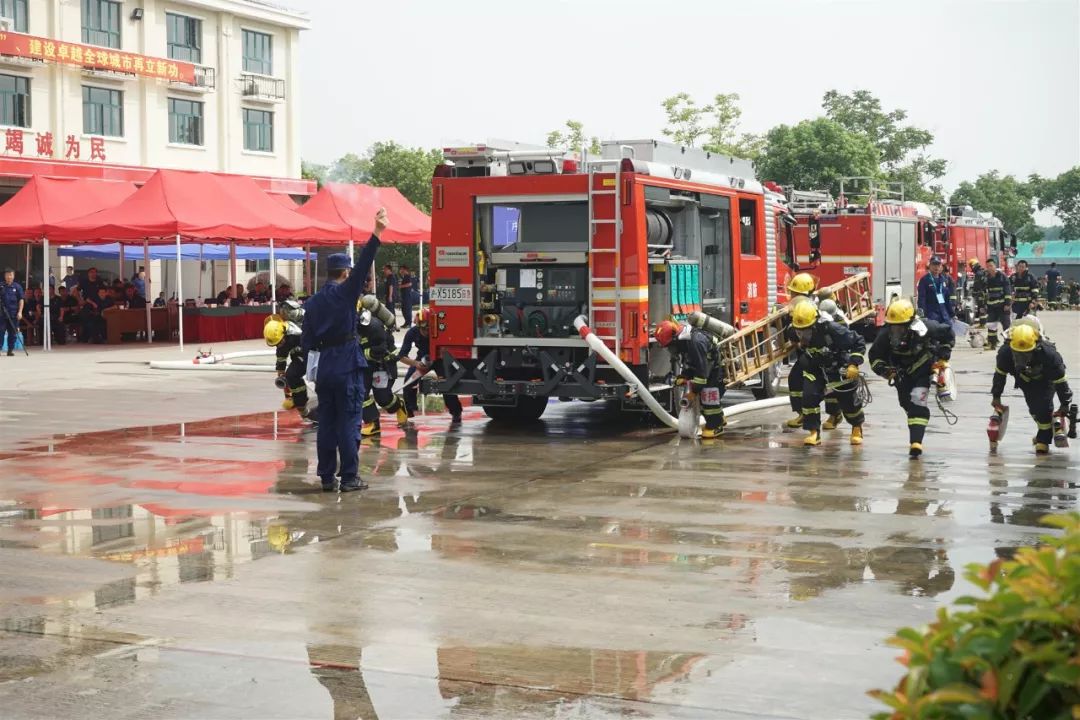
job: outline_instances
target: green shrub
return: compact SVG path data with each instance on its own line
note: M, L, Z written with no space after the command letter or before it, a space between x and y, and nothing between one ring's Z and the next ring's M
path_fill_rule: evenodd
M900 661L908 670L893 691L877 690L869 693L893 710L875 715L875 720L1080 720L1080 513L1044 517L1043 523L1064 530L1062 535L1043 538L1044 545L1019 549L1012 561L995 560L988 566L970 564L964 575L990 596L984 598L962 597L955 602L964 609L940 608L936 621L922 631L904 627L889 642L905 651Z

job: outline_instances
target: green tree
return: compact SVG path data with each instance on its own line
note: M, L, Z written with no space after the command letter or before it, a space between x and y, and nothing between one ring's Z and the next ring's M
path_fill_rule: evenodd
M329 170L328 166L321 164L301 160L301 179L314 180L320 189L327 181Z
M879 176L884 180L904 183L906 198L943 205L943 195L941 185L934 182L943 176L946 170L946 161L929 157L928 150L934 139L933 134L927 130L903 123L907 117L906 111L900 109L884 112L880 100L868 91L858 90L849 95L831 89L823 97L823 106L826 116L851 132L861 134L875 146L879 155L880 169Z
M442 151L435 149L407 148L390 141L374 143L364 157L352 153L346 154L334 162L329 173L329 179L337 182L362 183L386 187L395 187L413 204L426 213L431 213L431 180L435 167L443 161Z
M720 94L715 96L712 104L703 108L704 116L709 120L705 131L709 139L703 145L703 149L713 152L751 159L755 159L760 155L764 142L763 137L747 133L739 133L738 129L742 113L739 103L740 96L736 93Z
M978 176L974 183L967 181L962 182L950 197L949 203L955 205L969 205L980 211L993 213L1009 232L1019 232L1029 226L1034 227L1033 218L1033 194L1031 185L1010 175L1001 176L998 171L994 170ZM1026 236L1031 237L1030 231Z
M601 143L597 136L586 136L583 123L575 120L568 120L564 123L567 131L555 130L547 134L547 145L551 148L564 148L579 152L586 149L588 154L599 156L601 152Z
M839 179L846 176L872 176L878 173L879 155L874 145L865 135L849 131L838 123L827 118L818 118L813 120L805 120L793 126L782 125L772 128L764 138L765 146L757 165L759 177L804 189L826 189L835 195L839 193Z
M1033 175L1030 180L1038 200L1039 210L1051 209L1063 223L1060 238L1064 240L1080 239L1080 166L1076 166L1052 179L1044 179Z
M661 101L667 118L667 125L661 133L680 145L695 146L699 138L707 134L707 130L702 127L704 116L712 109L708 106L702 107L698 106L688 93L682 92Z

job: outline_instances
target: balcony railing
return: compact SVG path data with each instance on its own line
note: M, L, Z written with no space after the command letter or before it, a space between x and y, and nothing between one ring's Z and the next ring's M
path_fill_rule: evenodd
M283 101L285 97L285 83L284 79L249 73L242 73L240 79L242 96L250 99L270 101Z
M187 87L193 89L209 91L216 89L216 69L212 67L199 65L194 65L194 77L191 83L179 81L174 81L170 84L183 87Z

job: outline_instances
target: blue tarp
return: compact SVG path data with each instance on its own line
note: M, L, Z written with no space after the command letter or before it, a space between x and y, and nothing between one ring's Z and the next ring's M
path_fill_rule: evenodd
M107 260L119 258L119 243L112 244L60 247L57 252L61 256ZM181 257L186 260L228 260L230 256L230 246L225 244L192 244L181 244ZM238 260L269 260L269 248L236 245L236 256ZM150 245L149 252L151 260L176 260L176 245ZM306 256L304 250L292 248L275 248L274 256L276 260L303 260ZM136 262L143 258L143 247L139 245L125 245L124 254L126 260Z

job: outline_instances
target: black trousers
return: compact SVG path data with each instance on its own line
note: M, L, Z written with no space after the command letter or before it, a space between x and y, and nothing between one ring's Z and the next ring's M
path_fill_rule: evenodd
M862 426L864 419L864 413L856 392L856 382L842 380L838 374L829 374L819 368L809 367L803 371L803 391L801 409L804 430L819 430L821 425L820 406L825 397L826 390L830 389L845 419L853 426Z
M899 376L895 384L899 403L906 413L909 432L909 443L922 443L930 416L928 401L931 378L931 363L928 361L911 373Z
M987 314L988 342L991 347L996 347L998 343L998 333L1008 330L1011 324L1011 317L1009 312L1005 310L1004 303L988 304Z
M797 353L788 378L789 394L789 401L791 409L796 413L802 413L803 386L804 381L803 376L805 365L803 361L805 357L802 353ZM826 414L832 416L841 412L839 401L835 393L825 396L825 406Z
M1020 301L1014 300L1013 305L1013 309L1015 314L1015 318L1019 319L1030 313L1031 301Z
M1055 396L1053 387L1049 384L1043 385L1029 385L1021 388L1031 417L1035 420L1037 428L1036 441L1040 443L1050 444L1053 437L1053 403Z
M387 412L396 412L401 405L402 400L393 394L393 385L397 377L396 360L393 364L389 363L368 366L364 371L365 386L367 390L363 405L363 422L379 424L380 407Z
M306 357L300 356L291 360L285 372L285 376L286 385L293 403L296 408L302 408L306 407L309 397L305 379L306 369Z
M726 389L721 372L716 368L707 379L707 384L698 391L702 414L707 428L714 430L720 429L724 424L724 412L721 402Z

